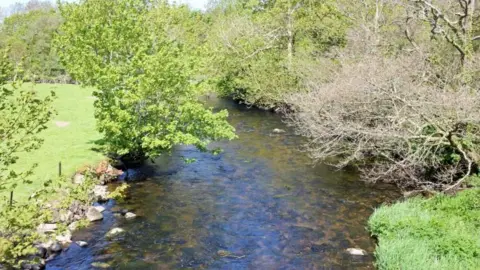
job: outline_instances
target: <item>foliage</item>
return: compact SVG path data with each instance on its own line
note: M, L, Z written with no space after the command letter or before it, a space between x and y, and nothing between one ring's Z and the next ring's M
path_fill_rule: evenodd
M16 81L9 83L8 78L10 78L14 70L7 58L7 53L5 51L0 57L0 113L2 116L0 122L0 189L14 189L19 181L28 181L28 176L31 175L33 168L25 170L24 172L17 172L11 168L18 161L20 152L30 152L40 147L42 140L38 137L38 133L46 129L46 125L53 115L54 111L51 106L52 101L54 97L54 92L43 98L38 96L34 90L27 90L19 87L20 82Z
M154 17L162 15L151 11L160 6L169 5L163 2L132 0L110 1L88 0L60 6L65 22L61 27L57 42L63 63L74 77L87 86L94 86L97 90L93 93L98 99L95 103L95 114L98 129L104 136L108 152L120 155L129 155L140 159L145 157L152 158L170 150L174 144L192 144L205 151L210 140L234 138L233 128L226 121L227 111L215 113L203 107L197 100L196 92L192 87L190 72L192 69L183 57L183 46L179 40L170 40L165 27L155 24Z
M32 81L49 82L68 81L69 79L59 61L58 56L52 45L53 35L58 28L61 22L60 14L51 5L41 4L37 7L27 5L27 11L16 13L4 19L0 32L0 47L10 47L9 57L15 66L21 66L24 70L22 75L24 80Z
M438 195L427 200L415 198L389 206L383 206L375 211L369 221L369 230L379 239L379 245L376 251L378 269L477 269L480 262L480 230L480 189L474 189L460 192L457 196Z
M128 184L124 183L119 186L116 187L114 191L110 192L108 196L111 199L113 199L120 202L124 200L126 196L126 192L129 187L130 187Z
M10 265L15 265L19 263L18 259L23 258L36 252L36 248L32 244L42 238L36 231L37 226L47 221L51 216L51 212L42 208L41 204L38 201L32 200L11 207L4 204L0 205L0 229L1 233L0 238L0 263L6 263Z
M240 99L246 103L266 108L276 107L282 104L284 94L302 90L300 66L313 62L334 46L343 46L345 42L346 21L335 5L333 1L279 1L235 1L231 2L223 1L214 4L210 15L214 18L211 31L209 33L209 45L211 53L211 67L209 71L210 80L216 87L221 94L231 96L235 99Z
M19 265L24 261L31 261L37 250L34 245L42 241L46 241L50 238L55 237L56 234L48 235L44 235L37 233L37 227L42 224L54 222L55 213L60 213L68 211L73 202L79 203L82 205L92 205L94 197L91 193L94 185L98 182L92 173L87 173L85 180L81 185L71 183L71 179L64 177L55 178L45 182L43 188L39 189L26 200L9 205L6 200L0 201L0 263L4 263L10 265ZM57 234L62 233L66 228L66 224L58 223ZM85 226L88 222L80 219L79 226Z

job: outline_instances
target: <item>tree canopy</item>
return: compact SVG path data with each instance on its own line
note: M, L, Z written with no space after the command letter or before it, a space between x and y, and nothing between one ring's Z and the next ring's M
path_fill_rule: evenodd
M62 62L73 77L85 85L94 86L97 90L93 93L97 99L95 103L98 130L104 135L108 152L120 155L128 155L138 158L153 158L162 153L171 151L174 145L183 144L194 145L203 150L207 150L208 143L212 140L235 138L234 129L226 122L227 111L214 112L210 109L206 108L198 101L197 92L191 79L192 61L187 61L189 54L185 51L188 46L183 38L172 38L171 34L172 24L157 23L173 17L172 13L179 12L177 7L170 6L165 2L134 0L104 1L97 0L86 0L79 3L65 4L60 7L65 22L60 28L57 43ZM160 8L164 12L156 12Z

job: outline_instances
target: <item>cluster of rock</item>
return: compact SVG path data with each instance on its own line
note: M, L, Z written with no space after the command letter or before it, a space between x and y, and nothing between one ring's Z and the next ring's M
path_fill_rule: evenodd
M51 209L54 214L51 223L40 224L37 228L37 233L51 239L44 243L36 243L37 253L27 262L22 264L22 269L44 269L45 263L52 259L64 249L72 244L72 232L77 229L79 221L85 219L91 222L99 221L103 219L103 212L106 210L104 206L99 205L95 206L85 204L75 199L66 210L58 206L53 202L46 206ZM87 168L85 170L77 172L72 178L73 183L80 185L85 183L88 174L97 177L99 184L94 186L90 193L94 202L101 203L109 200L109 193L106 184L112 182L117 179L123 172L112 167L107 161L102 161L95 169ZM119 228L114 228L105 236L108 237L124 232ZM129 219L133 218L137 215L127 211L122 215ZM84 241L76 241L75 244L81 247L87 247L88 243ZM59 230L59 224L66 224L68 229L61 232Z

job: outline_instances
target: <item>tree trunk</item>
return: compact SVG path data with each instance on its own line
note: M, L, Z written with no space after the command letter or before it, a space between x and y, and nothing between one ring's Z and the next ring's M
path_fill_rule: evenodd
M287 30L288 42L287 46L288 56L288 69L290 70L292 66L293 58L294 37L293 22L293 14L294 10L292 9L290 1L289 2L289 6L287 22Z

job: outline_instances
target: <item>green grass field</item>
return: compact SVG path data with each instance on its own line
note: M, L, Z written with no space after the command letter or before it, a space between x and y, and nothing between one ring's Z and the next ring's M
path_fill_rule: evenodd
M392 269L453 270L480 269L480 189L470 189L462 192L455 196L438 195L429 199L416 198L394 204L390 206L384 206L376 210L369 220L369 230L378 237L379 245L376 250L377 265L378 269Z
M95 147L94 141L100 139L100 134L96 131L93 113L93 105L94 99L91 95L92 89L85 88L75 85L49 84L26 84L22 87L32 87L42 95L49 93L49 91L54 91L57 97L53 105L58 113L54 118L49 125L48 129L42 132L40 137L44 138L44 143L40 149L29 153L21 153L19 162L16 165L16 169L20 169L29 168L32 164L37 163L38 167L34 170L33 184L25 185L20 185L14 193L14 199L18 201L27 198L30 194L43 185L44 182L50 178L58 175L58 163L62 162L62 172L66 175L73 174L76 169L85 165L93 164L100 161L103 157L101 154L91 149Z

